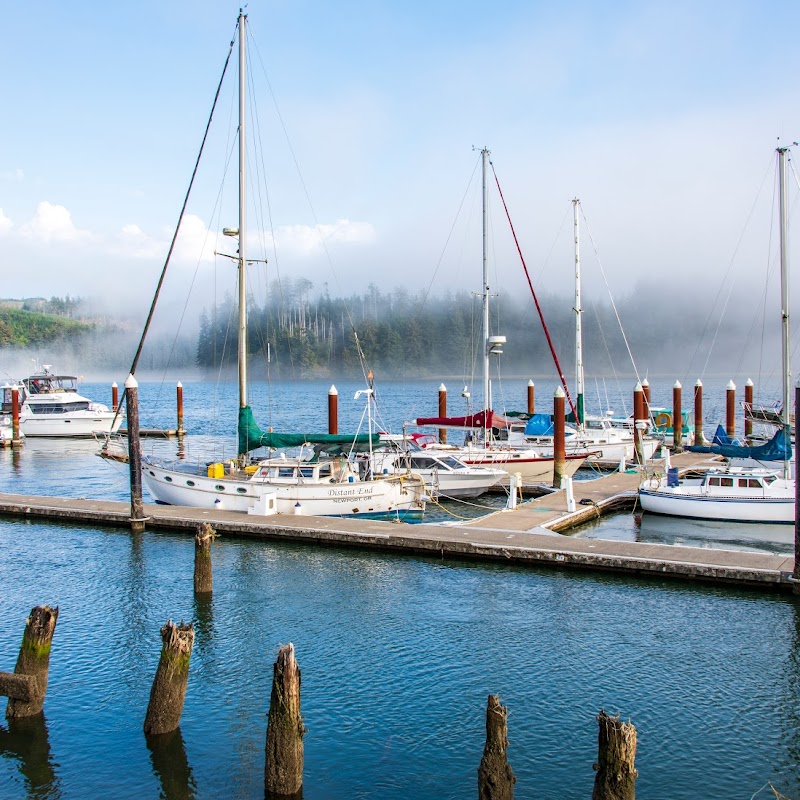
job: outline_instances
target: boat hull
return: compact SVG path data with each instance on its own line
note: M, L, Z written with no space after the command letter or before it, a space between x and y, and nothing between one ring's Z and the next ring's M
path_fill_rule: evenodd
M20 428L26 437L75 438L89 438L97 434L108 434L117 431L122 421L121 415L117 415L113 412L78 411L62 414L40 414L24 413L20 415Z
M356 517L376 519L420 520L424 512L424 502L420 501L419 482L414 484L399 477L342 484L320 483L282 485L227 475L215 478L165 467L146 461L143 465L143 483L157 503L162 504L233 511L248 514L265 515L263 508L265 497L274 494L276 501L276 513L315 516Z
M524 481L531 482L552 483L554 478L554 459L547 457L528 458L510 451L471 451L457 454L459 459L469 466L487 467L501 469L510 475L519 473ZM586 455L574 456L567 455L563 475L567 477L573 476L586 460Z
M693 519L758 523L793 524L795 520L795 507L794 498L758 498L714 497L706 495L690 495L674 492L640 489L639 494L640 505L645 512L655 514Z

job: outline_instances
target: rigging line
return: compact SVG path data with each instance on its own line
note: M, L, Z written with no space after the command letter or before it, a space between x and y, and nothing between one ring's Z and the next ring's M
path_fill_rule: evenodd
M153 317L158 299L175 245L201 159L223 82L234 46L236 30L240 27L238 20L229 47L229 49L215 94L214 99L190 181L179 216L178 222L173 235L166 258L138 347L130 369L130 374L134 374L140 357L145 339Z
M566 223L570 210L567 205L558 230L539 273L535 282L536 284L540 284L555 247L558 243L558 241Z
M611 355L610 349L598 311L597 306L593 299L590 299L590 306L593 312L598 325L600 336L604 346L615 383L623 405L623 416L627 416L627 404L621 386L621 381L616 369L613 359ZM606 407L608 408L610 404L608 397L606 387Z
M499 182L493 163L490 158L489 162L492 168L498 190L511 230L512 234L535 304L559 377L571 409L577 419L577 412L569 392L564 374L559 362L549 331L545 323L543 314L530 277L516 234Z
M638 383L641 381L632 351L623 327L619 313L608 283L607 277L589 225L582 204L581 207L581 215L584 221L586 232L588 236L602 276L617 322Z
M301 170L284 121L262 59L257 43L253 41L254 47L260 63L271 96L294 164L314 221L321 245L325 253L328 263L341 296L345 297L337 273L334 267L326 241ZM367 379L366 358L359 339L354 319L346 301L344 305L351 328L361 364L362 371L365 382Z
M444 244L427 288L424 293L415 317L415 322L418 320L430 294L435 279L437 275L459 218L466 199L468 195L480 162L480 155L476 160L474 168L460 202Z

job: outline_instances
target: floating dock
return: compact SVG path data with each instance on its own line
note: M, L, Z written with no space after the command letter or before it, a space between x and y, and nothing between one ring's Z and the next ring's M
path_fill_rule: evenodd
M793 557L738 551L567 537L557 533L598 516L612 508L634 507L639 474L616 473L591 481L573 483L577 508L569 514L564 490L523 503L514 510L501 510L480 519L442 525L408 524L329 517L287 516L256 517L234 512L146 504L147 528L153 530L186 531L193 534L200 523L209 522L220 534L318 545L353 547L448 558L490 560L517 565L589 569L631 575L679 579L792 592ZM21 518L129 528L130 504L123 502L0 494L0 515ZM678 456L672 463L682 469L699 467L703 461L696 456Z

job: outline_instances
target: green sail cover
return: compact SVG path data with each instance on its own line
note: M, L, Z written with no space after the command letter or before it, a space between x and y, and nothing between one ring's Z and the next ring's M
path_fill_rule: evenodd
M260 447L265 447L275 449L298 447L305 444L350 446L355 444L362 447L371 443L376 446L380 439L379 434L344 435L321 434L277 433L266 433L261 431L254 418L252 410L248 405L239 409L238 432L238 454L244 454Z

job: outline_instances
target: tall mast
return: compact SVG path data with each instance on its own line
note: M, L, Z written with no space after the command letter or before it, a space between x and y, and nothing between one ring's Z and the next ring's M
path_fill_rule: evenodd
M487 163L490 153L486 147L480 151L482 158L482 266L483 288L483 341L484 345L483 382L483 391L484 409L489 410L491 406L489 369L490 371L490 345L489 341L490 329L489 297L490 291L488 276L488 258L487 215L488 198L487 181Z
M576 322L575 337L577 402L576 410L577 422L581 427L584 422L584 372L582 350L582 314L581 291L580 258L579 227L579 213L580 201L577 197L573 199L574 233L575 286L575 304Z
M790 405L791 370L790 335L789 294L788 241L788 209L786 201L786 166L788 147L777 147L779 161L780 235L781 304L782 330L782 413L784 429L788 440L790 440L790 421L789 417ZM784 477L788 479L790 475L789 462L784 460Z
M246 16L240 9L239 22L239 237L238 300L239 305L238 326L238 364L239 386L239 404L241 408L247 406L247 383L246 379L247 337L246 280L246 148L245 132L246 114L245 108L246 94Z

